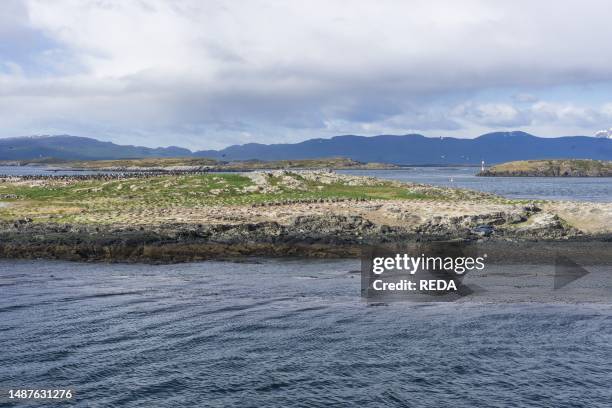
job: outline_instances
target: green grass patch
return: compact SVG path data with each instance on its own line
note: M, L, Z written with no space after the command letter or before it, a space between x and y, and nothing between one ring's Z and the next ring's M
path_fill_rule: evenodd
M3 199L10 205L0 208L0 218L7 219L26 217L39 221L52 219L59 222L69 222L96 219L98 223L126 213L169 208L189 208L213 206L245 205L259 203L311 199L369 199L392 200L420 200L427 199L444 200L469 197L469 193L455 191L452 196L442 193L450 191L434 187L428 188L415 188L386 181L356 185L350 185L341 181L333 184L325 184L313 181L293 172L290 177L300 185L296 187L281 176L269 177L267 192L256 191L254 183L250 178L240 174L226 174L213 173L200 175L162 176L146 178L130 178L118 180L87 180L66 185L59 181L48 182L44 185L38 185L34 182L0 182L0 194L18 196L18 199Z

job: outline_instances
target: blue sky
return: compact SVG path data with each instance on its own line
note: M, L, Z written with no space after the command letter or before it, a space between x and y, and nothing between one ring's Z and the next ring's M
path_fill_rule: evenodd
M274 143L345 134L365 135L419 133L429 136L473 137L494 130L524 130L541 136L588 135L612 126L612 8L607 1L486 1L302 1L270 0L234 1L90 0L5 0L0 3L0 137L42 134L75 134L123 143L151 146L180 145L200 150L247 142Z

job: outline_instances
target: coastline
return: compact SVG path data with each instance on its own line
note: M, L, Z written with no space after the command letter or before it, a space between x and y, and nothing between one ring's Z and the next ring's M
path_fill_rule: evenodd
M499 164L483 170L476 174L476 176L483 177L590 177L612 177L612 161L577 159L552 159L550 160L531 160L515 161Z
M382 235L380 226L360 236L355 236L355 229L349 229L332 234L318 233L313 230L307 233L302 229L286 228L273 224L252 224L195 228L184 225L166 226L153 229L138 229L110 226L106 228L69 225L48 224L14 227L0 226L0 258L11 259L54 259L76 261L159 263L175 263L208 260L238 260L246 257L299 258L359 258L364 250L373 247L404 248L430 241L453 241L485 248L494 248L501 252L514 254L509 258L523 261L528 258L552 261L548 248L555 247L569 255L580 255L583 262L593 262L598 250L605 257L612 245L612 234L585 235L555 239L543 239L481 238L472 234L461 237L446 235L425 235L389 228Z
M196 173L219 172L237 172L287 170L319 170L323 169L344 170L350 169L361 170L388 170L401 168L401 166L388 163L361 162L341 157L335 157L316 159L282 160L265 161L261 160L248 160L226 161L202 158L182 158L152 158L101 160L56 160L50 159L15 161L0 161L0 166L21 167L25 166L32 167L44 167L53 172L89 172L93 171L104 172L155 173Z
M88 261L168 263L204 260L235 259L254 256L324 258L359 257L364 248L375 246L409 245L424 241L460 241L466 243L496 243L573 242L580 246L586 242L607 243L612 242L612 204L604 203L509 200L489 193L339 174L328 171L260 171L239 175L150 175L146 177L125 175L59 176L28 176L3 179L0 184L6 206L0 206L0 258L40 258Z
M469 226L459 227L448 218L441 218L439 224L431 225L429 231L411 229L401 226L377 224L358 216L312 216L305 215L286 225L270 221L250 223L218 224L173 224L132 226L126 225L85 225L46 223L35 223L24 221L0 223L0 258L13 259L55 259L77 261L172 263L208 260L238 260L246 257L359 258L364 250L373 247L405 247L431 241L454 241L469 245L494 248L497 252L513 253L512 258L524 261L528 252L533 252L532 259L549 259L552 252L542 249L552 245L562 249L563 253L590 254L582 257L582 262L592 262L598 249L605 255L612 246L612 232L584 234L559 222L519 231L510 227L497 226L491 236L483 236L481 231Z

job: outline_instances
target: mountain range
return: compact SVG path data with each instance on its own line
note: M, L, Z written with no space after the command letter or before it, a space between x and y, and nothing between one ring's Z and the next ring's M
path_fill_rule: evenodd
M489 133L472 139L464 139L448 137L427 137L418 134L398 135L363 136L347 135L323 139L318 138L291 144L263 144L253 143L231 146L221 150L192 151L176 146L153 148L118 144L100 141L92 138L64 135L8 138L0 139L0 160L28 160L46 158L66 160L89 160L161 157L203 157L224 160L286 160L334 157L344 157L363 162L378 162L405 165L409 164L422 165L477 165L483 160L490 164L516 160L543 159L554 158L612 160L612 139L577 136L545 138L518 131Z
M126 145L120 145L110 142L104 142L91 138L66 135L56 135L52 136L31 136L0 139L0 160L28 160L48 158L67 160L85 160L118 159L154 157L174 157L191 156L192 152L187 149L176 147L154 148Z

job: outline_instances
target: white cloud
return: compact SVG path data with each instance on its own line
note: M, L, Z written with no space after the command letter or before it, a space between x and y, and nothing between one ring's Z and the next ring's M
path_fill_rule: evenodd
M579 126L586 128L593 128L602 123L608 123L612 121L612 104L608 103L598 106L587 106L568 103L562 103L543 101L539 101L530 105L521 104L515 105L504 103L484 103L480 104L470 101L456 106L450 112L450 117L458 121L468 122L493 127L514 127L544 125Z
M447 100L463 96L470 101L481 91L502 87L545 89L552 86L612 81L612 29L608 2L595 0L569 3L520 1L351 1L205 1L33 0L0 4L12 20L11 25L0 31L0 39L28 34L32 39L2 56L0 71L0 124L6 134L66 132L108 137L118 141L145 141L149 144L184 144L205 148L247 141L277 141L344 133L342 129L368 132L444 131L465 134L484 127L534 125L543 126L547 119L579 126L593 126L606 115L591 108L536 101L532 92L518 92L512 102L459 102L464 112Z
M562 103L539 102L530 107L531 115L535 122L544 123L557 122L562 124L575 125L584 125L585 127L596 126L603 121L612 118L608 115L606 105L596 108L584 106L580 106L569 103Z

